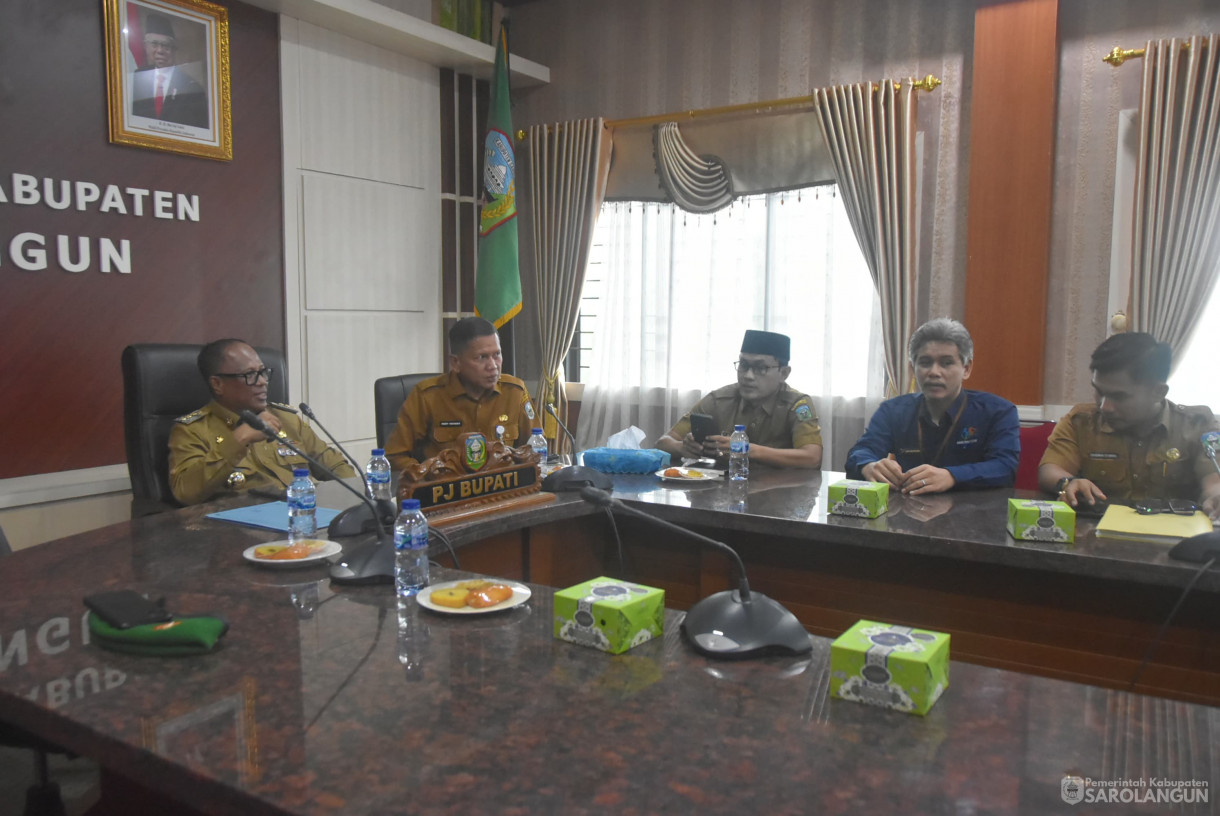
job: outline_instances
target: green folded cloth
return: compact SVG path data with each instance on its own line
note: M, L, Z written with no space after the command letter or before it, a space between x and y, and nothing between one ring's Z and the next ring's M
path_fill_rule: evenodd
M91 612L88 616L88 622L93 641L103 648L131 654L154 656L178 656L203 654L212 651L228 629L228 623L221 618L209 616L178 618L168 622L139 625L125 629L116 629Z

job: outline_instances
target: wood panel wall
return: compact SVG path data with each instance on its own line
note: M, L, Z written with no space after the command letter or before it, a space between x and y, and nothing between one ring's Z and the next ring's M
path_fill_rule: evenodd
M284 347L284 326L278 44L276 15L233 2L219 1L229 9L234 159L219 162L108 143L102 3L8 0L0 5L0 186L8 203L0 199L0 417L4 443L0 478L124 463L120 353L127 344L142 342L202 342L224 336L242 336L256 344ZM22 205L11 202L14 174L198 195L200 212L198 223L100 212L94 207L58 211L44 204ZM45 271L25 271L11 261L10 241L24 231L45 236L49 259ZM78 237L90 238L93 262L82 272L64 272L53 257L58 235L69 236L75 257ZM131 274L99 272L97 239L130 240Z
M968 386L998 393L1017 404L1041 405L1047 312L1058 53L1058 0L1014 0L982 4L976 11L970 125L970 162L965 320L975 342L976 365Z

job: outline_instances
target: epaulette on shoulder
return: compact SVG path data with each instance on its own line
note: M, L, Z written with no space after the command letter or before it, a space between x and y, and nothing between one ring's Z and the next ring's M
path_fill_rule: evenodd
M526 388L524 381L512 375L501 374L500 379L500 383L514 386L516 388L523 390Z
M280 410L294 414L298 413L297 409L289 405L272 401L268 401L268 405Z
M203 409L199 409L181 417L177 417L174 421L179 424L188 425L204 417Z

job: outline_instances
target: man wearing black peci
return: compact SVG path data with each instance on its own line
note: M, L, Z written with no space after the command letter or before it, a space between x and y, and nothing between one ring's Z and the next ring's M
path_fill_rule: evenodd
M737 383L720 388L705 396L664 435L657 440L657 447L675 456L698 458L704 456L727 456L730 436L736 423L745 425L750 439L750 462L789 467L819 468L822 460L822 442L820 425L810 397L791 388L786 382L790 372L790 337L774 332L746 330L737 363ZM716 431L701 443L696 441L691 426L691 414L710 414Z

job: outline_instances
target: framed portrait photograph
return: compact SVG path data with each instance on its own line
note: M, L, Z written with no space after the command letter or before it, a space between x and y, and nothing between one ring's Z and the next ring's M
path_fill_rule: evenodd
M110 142L219 160L232 160L232 141L228 21L226 8L203 0L104 0Z

